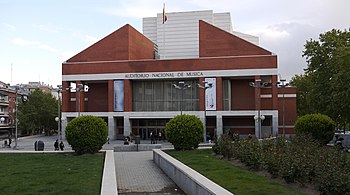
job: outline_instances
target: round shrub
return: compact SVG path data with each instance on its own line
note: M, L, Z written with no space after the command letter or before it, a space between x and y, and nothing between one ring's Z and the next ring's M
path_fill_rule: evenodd
M66 135L66 139L71 146L74 151L78 154L91 153L95 153L99 151L107 140L108 132L107 125L102 118L91 116L83 116L76 118L69 122L67 126L65 131Z
M296 121L295 127L296 133L297 135L304 134L310 134L313 138L317 140L322 144L326 145L333 138L335 131L335 122L329 117L325 115L319 114L309 114L301 117Z
M198 145L203 138L203 124L200 120L200 119L193 115L177 115L166 124L166 130L165 134L168 141L172 143L174 146L175 150L188 150L198 148Z

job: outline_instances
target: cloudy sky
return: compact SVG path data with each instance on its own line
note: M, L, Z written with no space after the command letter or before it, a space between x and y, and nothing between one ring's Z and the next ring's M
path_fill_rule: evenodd
M344 30L350 28L350 0L344 0L249 0L167 0L51 0L33 0L29 1L17 0L0 0L0 81L13 84L24 83L31 81L40 81L55 86L61 83L61 64L74 55L127 23L142 32L142 17L153 17L162 12L163 3L165 3L167 12L191 11L196 10L212 10L216 12L230 12L234 30L258 36L260 40L260 45L278 55L280 77L289 79L296 74L301 74L306 66L305 60L301 56L307 39L317 39L319 34L335 28Z

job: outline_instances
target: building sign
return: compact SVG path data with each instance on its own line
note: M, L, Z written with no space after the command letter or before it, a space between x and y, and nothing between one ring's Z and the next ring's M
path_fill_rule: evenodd
M207 84L211 83L212 87L205 90L205 109L208 110L215 111L216 109L216 78L205 78L205 82L207 82Z
M114 80L114 111L124 111L124 80Z
M203 72L156 72L152 73L135 73L125 74L125 78L128 79L147 79L164 78L175 78L194 77L201 77L203 76Z

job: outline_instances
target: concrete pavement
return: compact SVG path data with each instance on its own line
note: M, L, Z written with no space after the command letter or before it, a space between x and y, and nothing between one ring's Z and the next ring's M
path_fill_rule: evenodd
M119 195L120 194L185 194L175 184L153 161L153 151L144 151L142 152L114 152L114 160L117 186ZM54 152L54 143L58 136L45 136L39 135L37 136L32 136L19 138L17 142L17 149L13 148L15 144L14 142L11 144L12 148L0 147L0 152L30 152L34 151L34 142L40 140L44 142L44 152ZM115 144L123 144L123 141L119 140L114 140L109 143L111 144L106 143L101 150L113 150ZM169 143L160 141L162 148L172 148L173 146ZM70 152L72 151L66 140L63 140L65 145L65 152ZM141 140L141 144L150 144L150 140ZM103 187L110 188L115 188L115 185L108 184ZM1 146L5 140L1 140ZM104 170L105 174L109 170ZM108 180L104 181L108 183Z
M153 151L142 151L138 152L114 152L115 158L116 172L118 188L118 193L122 194L125 193L141 193L164 194L184 194L175 184L153 161Z

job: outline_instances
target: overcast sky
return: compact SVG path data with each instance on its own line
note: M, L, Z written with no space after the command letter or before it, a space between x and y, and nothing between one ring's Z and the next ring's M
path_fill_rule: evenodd
M289 79L296 74L301 74L306 66L305 60L301 57L304 45L310 38L317 39L319 34L335 28L344 30L350 28L350 0L244 0L162 0L66 0L33 0L29 1L17 0L0 0L0 81L13 84L24 83L31 81L41 81L55 86L61 83L61 63L127 23L142 32L142 17L153 17L162 12L163 3L166 3L166 12L209 10L216 12L230 12L234 30L258 36L262 47L278 55L280 77Z

